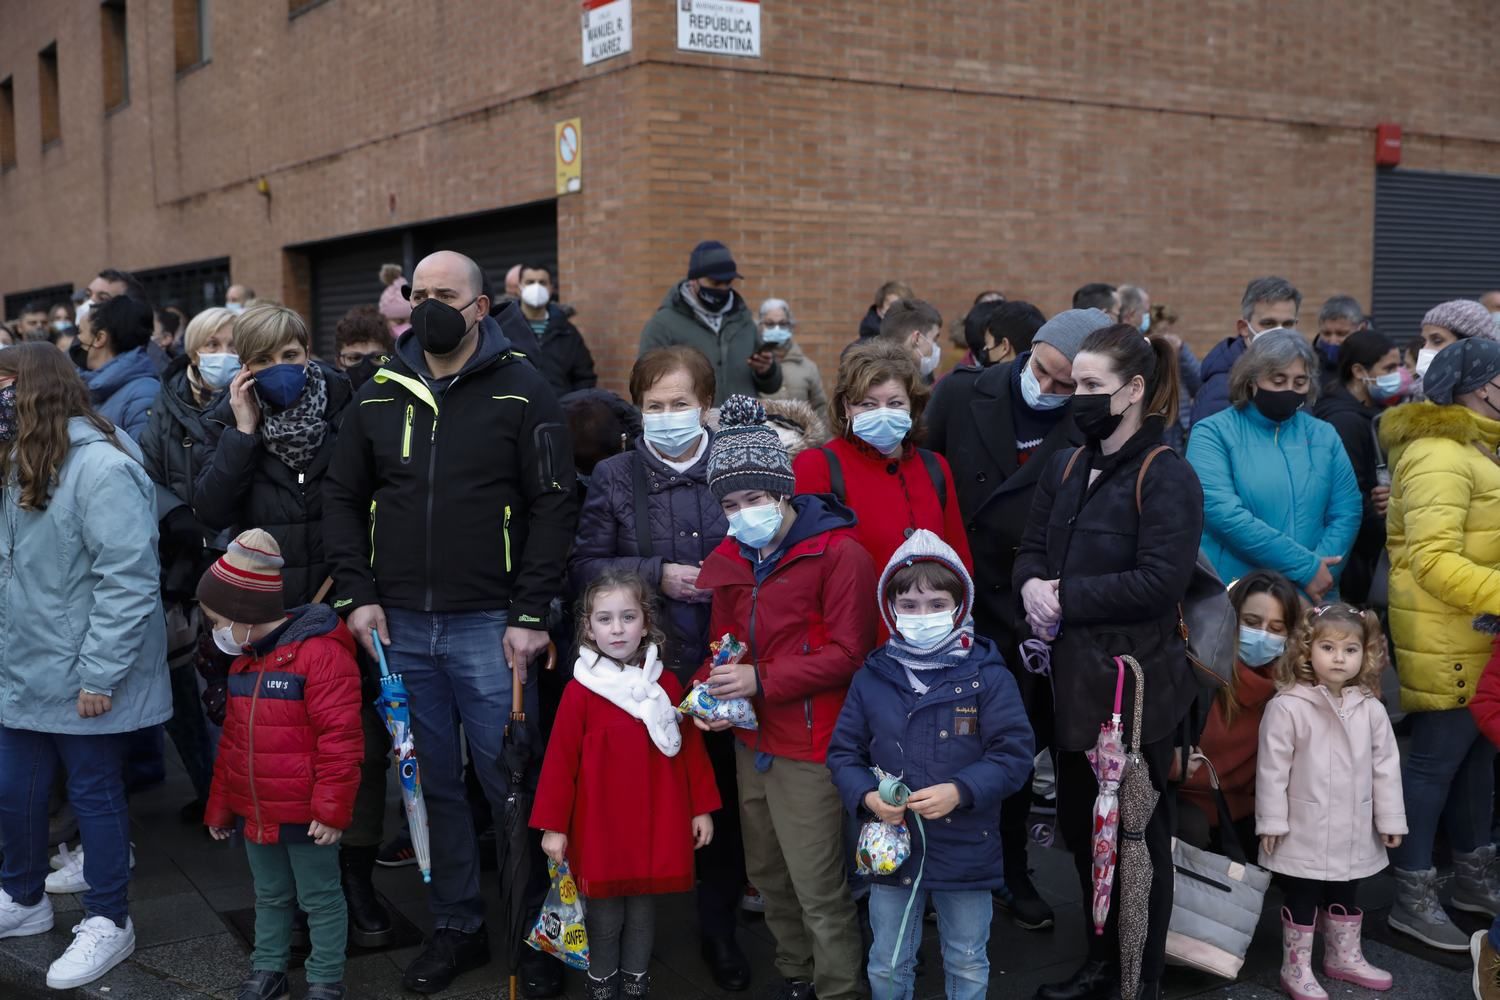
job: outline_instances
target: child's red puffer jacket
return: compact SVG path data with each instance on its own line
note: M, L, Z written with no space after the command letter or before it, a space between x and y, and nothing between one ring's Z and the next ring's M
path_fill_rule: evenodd
M289 611L289 621L270 649L243 654L233 662L228 680L228 704L205 820L209 827L232 828L236 817L243 818L246 839L263 845L281 842L283 823L304 829L313 820L342 831L350 825L363 755L360 676L353 637L334 612L325 605L311 605Z

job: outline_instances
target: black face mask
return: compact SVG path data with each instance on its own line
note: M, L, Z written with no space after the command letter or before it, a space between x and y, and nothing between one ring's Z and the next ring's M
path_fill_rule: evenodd
M477 296L463 306L456 308L433 298L425 299L413 309L410 321L419 343L427 353L438 356L446 355L456 350L471 328L465 321L462 311L477 300Z
M1118 389L1113 393L1095 393L1089 394L1075 393L1072 402L1072 413L1075 424L1090 442L1097 442L1107 438L1117 430L1123 419L1124 413L1112 413L1110 409L1114 396L1122 390Z
M69 348L68 353L70 358L76 366L80 369L86 370L89 351L79 340L75 338L74 342Z
M382 367L374 357L366 357L358 364L345 370L345 374L349 379L355 392Z
M1252 400L1257 409L1268 419L1276 423L1281 423L1291 418L1306 402L1307 393L1290 390L1273 391L1257 388Z
M702 305L707 309L714 312L721 311L729 303L732 293L731 288L712 288L699 284L697 291L697 296Z

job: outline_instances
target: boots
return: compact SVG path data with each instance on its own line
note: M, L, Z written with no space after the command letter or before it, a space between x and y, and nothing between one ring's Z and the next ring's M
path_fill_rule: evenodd
M1430 946L1444 951L1463 952L1468 950L1468 937L1454 925L1438 899L1436 887L1437 870L1407 871L1392 866L1391 871L1394 877L1396 892L1395 902L1388 916L1388 924L1394 930L1408 935Z
M1496 848L1492 845L1485 845L1468 854L1453 853L1455 883L1451 903L1458 910L1480 914L1490 918L1500 915L1500 880L1496 874Z
M1294 924L1289 909L1283 908L1281 913L1283 933L1283 962L1280 972L1280 987L1293 1000L1328 1000L1328 995L1316 979L1311 967L1311 953L1315 930L1313 926Z
M379 850L378 846L361 847L341 846L339 852L342 888L347 902L350 943L363 948L380 948L389 945L394 936L394 928L390 917L376 894L371 878Z
M585 997L589 1000L615 1000L619 997L621 976L618 970L602 980L594 978L591 974L586 976Z
M650 978L648 973L622 973L621 986L621 996L630 1000L643 1000L650 994Z
M1361 939L1363 912L1358 910L1351 914L1340 904L1319 912L1318 931L1325 939L1325 952L1323 970L1326 976L1374 990L1382 991L1390 989L1393 981L1391 974L1370 964L1362 954Z

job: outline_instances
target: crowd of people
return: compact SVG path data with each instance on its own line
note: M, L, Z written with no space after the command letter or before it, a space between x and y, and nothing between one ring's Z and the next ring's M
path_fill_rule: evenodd
M1174 907L1173 838L1211 850L1242 850L1277 877L1285 993L1298 1000L1327 997L1317 975L1387 990L1394 980L1363 957L1362 882L1390 866L1396 890L1389 926L1433 949L1473 953L1476 997L1500 998L1500 929L1463 934L1439 899L1438 858L1452 860L1451 908L1500 917L1493 802L1500 699L1500 381L1500 295L1435 304L1419 331L1379 331L1351 297L1330 298L1307 337L1299 290L1279 276L1249 281L1231 334L1200 361L1143 287L1089 283L1055 316L989 289L949 332L960 363L946 365L942 315L901 281L881 285L826 390L785 299L746 302L731 249L705 240L642 331L626 399L598 387L592 355L546 264L518 264L494 297L478 264L451 250L382 270L380 298L343 316L325 361L300 314L240 286L196 316L153 307L133 275L103 270L77 305L28 304L0 348L0 938L49 931L55 893L81 893L84 914L47 980L57 990L93 982L133 953L128 796L162 777L165 732L196 793L181 817L245 848L257 895L254 954L238 1000L284 998L293 938L306 935L309 998L339 1000L347 943L380 947L393 932L371 872L412 860L411 837L385 825L390 737L377 709L381 661L404 680L428 817L432 932L403 975L407 990L433 994L490 959L480 839L521 785L535 796L526 848L506 871L534 922L555 864L568 863L586 904L590 1000L647 997L657 894L695 892L702 958L723 991L747 990L752 970L736 939L741 908L761 909L774 939L781 1000L911 997L928 910L934 913L949 997L985 996L995 912L1031 932L1050 933L1056 916L1031 879L1032 816L1051 814L1086 900L1096 894L1100 729L1129 704L1122 736L1155 803L1132 835L1152 864L1139 911L1112 902L1086 930L1085 962L1036 1000L1161 997ZM1184 603L1222 604L1235 654L1205 663ZM514 698L545 747L521 777L505 755ZM560 994L562 963L527 948L517 971L529 997ZM885 870L853 847L873 833L908 845ZM686 694L704 704L748 704L752 717L678 711Z

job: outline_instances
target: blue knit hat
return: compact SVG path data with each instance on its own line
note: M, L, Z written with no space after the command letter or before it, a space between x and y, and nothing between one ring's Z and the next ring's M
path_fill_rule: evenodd
M718 431L713 438L708 457L707 476L710 489L719 501L732 492L745 490L762 490L777 496L790 496L796 491L790 456L775 430L767 425L765 410L757 400L743 395L735 395L726 400L720 410Z

